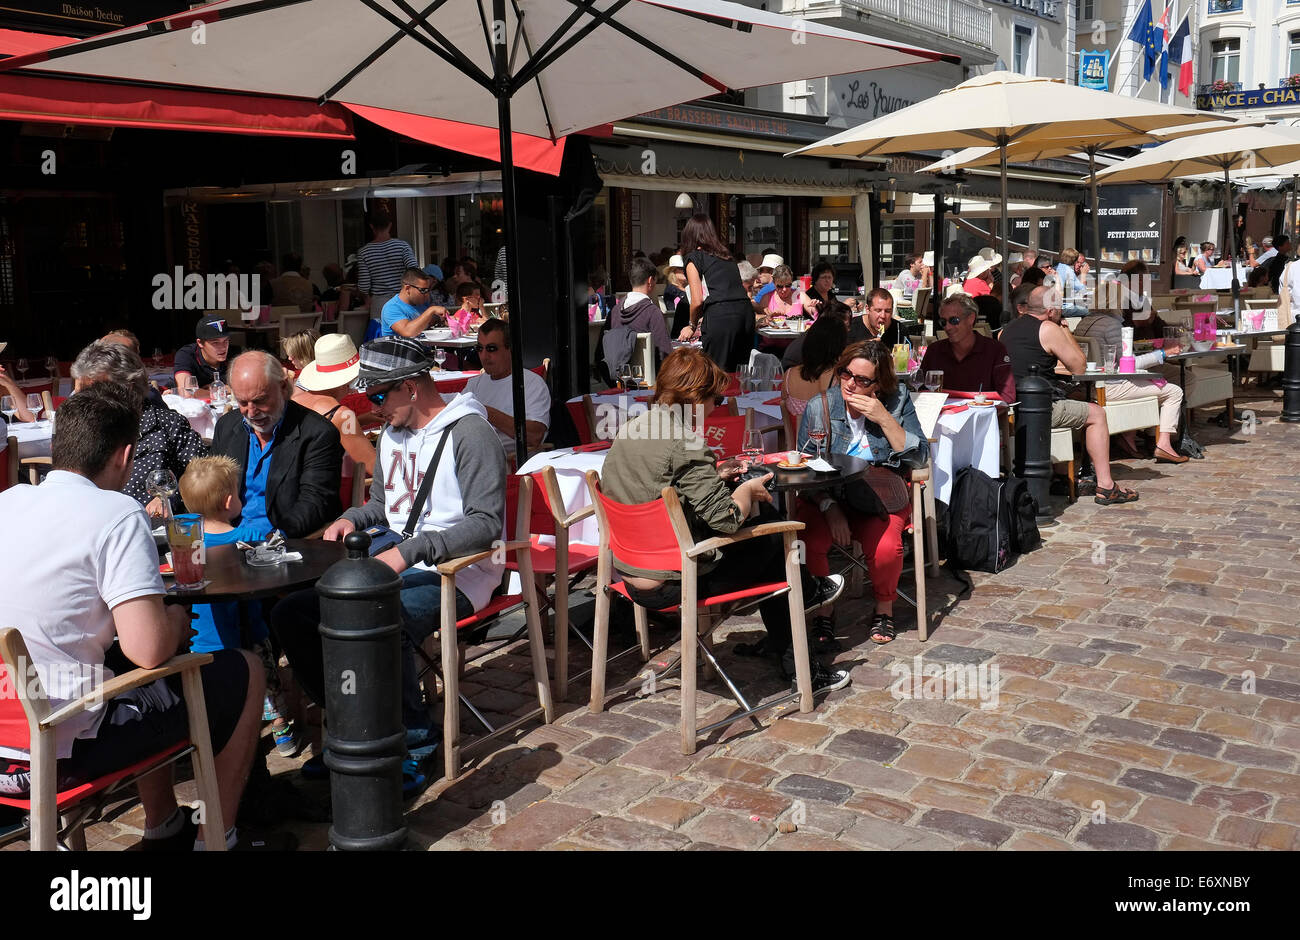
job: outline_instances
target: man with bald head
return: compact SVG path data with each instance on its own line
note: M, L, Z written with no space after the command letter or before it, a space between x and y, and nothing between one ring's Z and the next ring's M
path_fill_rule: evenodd
M1038 366L1038 374L1054 386L1051 427L1083 430L1086 449L1094 464L1096 475L1096 503L1105 505L1138 500L1137 492L1117 485L1111 475L1109 451L1110 434L1104 409L1096 403L1067 399L1065 386L1055 374L1058 362L1067 374L1080 374L1085 371L1086 357L1062 324L1062 295L1059 287L1038 286L1030 294L1027 303L1020 307L1021 315L1002 329L999 339L1009 353L1016 386L1021 389L1031 366Z
M233 458L240 466L242 515L237 524L257 527L268 533L277 528L288 537L304 537L319 530L341 513L340 488L343 450L338 432L330 421L291 400L291 382L280 363L265 351L249 351L238 356L230 366L229 385L237 409L226 413L217 423L210 452Z

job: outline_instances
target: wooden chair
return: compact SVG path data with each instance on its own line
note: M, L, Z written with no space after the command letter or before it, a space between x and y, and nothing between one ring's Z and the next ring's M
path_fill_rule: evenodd
M369 311L365 309L340 312L338 318L338 331L351 337L355 345L359 348L363 340L371 319ZM293 312L297 312L295 307Z
M5 449L0 462L0 491L19 484L20 461L17 438L13 436L8 436Z
M192 751L197 785L204 810L206 832L225 834L225 829L199 668L213 660L210 654L183 654L154 669L138 668L108 680L74 701L54 710L20 632L15 629L0 629L0 666L7 675L5 687L17 693L0 696L0 745L30 752L31 798L0 797L0 804L29 812L29 825L4 837L7 842L29 835L31 850L54 851L62 841L75 850L85 850L84 826L110 796L145 775ZM60 724L118 695L179 672L189 719L189 738L127 768L60 792L57 788L56 729ZM225 838L206 838L205 845L209 851L225 851Z
M630 361L632 366L640 366L643 370L645 384L649 386L655 383L657 357L652 334L648 333L638 333Z
M519 493L523 479L513 474L507 481L507 531L520 531L520 522L525 523L531 548L531 558L540 593L539 599L553 610L554 624L556 697L563 701L567 696L568 684L569 594L573 581L597 566L598 550L595 546L571 543L569 531L573 526L594 515L594 508L589 505L571 514L567 514L555 468L546 465L540 472L529 475L532 481L531 513L528 519L516 518L523 504ZM554 601L550 600L545 587L548 580L554 581ZM518 570L517 562L507 562L508 569ZM644 659L649 657L648 647L644 652Z
M913 563L916 597L913 603L917 615L918 639L924 643L928 638L928 620L925 575L937 577L939 573L939 553L937 533L937 515L932 484L932 462L927 460L926 466L912 470L909 475L911 486L912 514L911 523L913 543ZM900 592L900 596L907 600L906 595Z
M913 307L918 319L926 319L927 308L932 291L931 287L919 287L914 291L913 302Z
M319 335L322 317L320 313L304 313L299 311L297 307L272 307L273 317L277 311L286 311L279 316L279 335L283 339L303 330L310 329L315 330Z
M547 725L555 719L540 621L540 610L528 528L532 510L533 484L531 477L521 477L516 516L515 539L488 550L446 561L436 565L441 577L441 608L440 629L434 635L440 638L444 710L444 767L447 780L452 781L460 775L462 751L474 750L534 719L540 711ZM525 608L525 628L529 644L539 708L498 727L493 727L460 693L459 682L463 666L459 642L460 633L484 627L522 604ZM456 617L456 574L472 565L489 559L498 551L514 556L522 587L521 594L499 593L481 610L461 620ZM463 749L460 742L460 707L462 700L488 731ZM504 573L503 589L511 575L508 568ZM417 648L428 663L431 657L421 648Z
M681 689L681 753L695 754L698 736L742 718L753 718L760 711L798 697L802 713L814 710L800 565L795 548L796 534L805 527L798 521L771 522L745 527L735 533L695 542L675 489L663 488L660 499L637 505L620 504L604 496L596 471L585 474L600 528L590 708L592 715L603 711L606 696L605 681L608 647L610 594L615 591L632 601L623 582L613 582L613 555L625 563L649 570L680 571L683 596L680 605L664 612L679 614L681 626L680 649ZM797 691L756 707L751 707L712 655L708 642L715 629L735 610L739 603L787 593L791 622ZM781 534L784 543L785 579L722 595L700 597L698 587L698 558L715 550L768 534ZM697 650L730 690L742 711L700 728L696 720ZM633 601L636 627L644 649L648 648L648 611ZM628 687L639 687L640 676Z

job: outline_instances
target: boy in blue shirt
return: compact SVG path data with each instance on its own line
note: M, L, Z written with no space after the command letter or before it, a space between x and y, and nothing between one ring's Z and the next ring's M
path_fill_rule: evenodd
M211 652L224 649L240 649L247 645L260 656L266 671L267 684L263 721L271 721L277 751L286 756L296 755L300 745L292 724L283 717L282 693L277 668L267 646L268 630L257 602L244 606L248 613L247 636L241 634L240 602L193 605L194 620L191 626L198 632L191 642L191 652ZM202 516L205 549L241 541L262 542L262 531L252 526L232 526L231 520L239 516L243 507L238 495L241 473L238 463L228 456L208 456L191 460L179 482L180 493L187 509Z

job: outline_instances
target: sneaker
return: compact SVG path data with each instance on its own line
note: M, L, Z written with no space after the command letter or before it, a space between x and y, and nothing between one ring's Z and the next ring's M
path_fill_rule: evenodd
M408 760L403 762L402 789L402 800L411 800L422 794L433 781L433 774L422 772L420 762L416 760Z
M183 815L182 826L177 833L169 837L161 838L142 838L137 847L139 851L151 853L165 853L188 852L192 851L199 834L199 825L193 821L193 807L180 806Z
M405 744L410 758L418 762L422 762L433 756L442 739L442 728L435 723L425 728L407 728Z
M817 659L813 657L811 680L813 695L828 693L844 688L851 683L850 674L845 670L829 670ZM797 689L797 681L792 683L792 689Z
M301 746L301 742L292 723L288 723L284 728L272 730L276 749L280 755L289 758L296 756Z
M805 592L805 611L809 612L833 602L842 594L846 583L843 574L833 574L825 577L813 577L814 590Z

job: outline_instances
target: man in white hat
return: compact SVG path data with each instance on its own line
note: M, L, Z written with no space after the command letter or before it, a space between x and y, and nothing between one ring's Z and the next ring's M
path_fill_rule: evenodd
M767 297L776 289L773 280L773 273L776 267L781 266L784 262L782 257L773 253L765 254L758 268L760 288L754 298L755 304L764 304Z
M345 453L368 474L372 472L376 454L375 448L360 431L356 415L352 410L341 403L360 372L359 353L350 336L344 333L322 335L314 345L314 360L303 368L297 379L297 388L291 399L330 420L338 430Z

